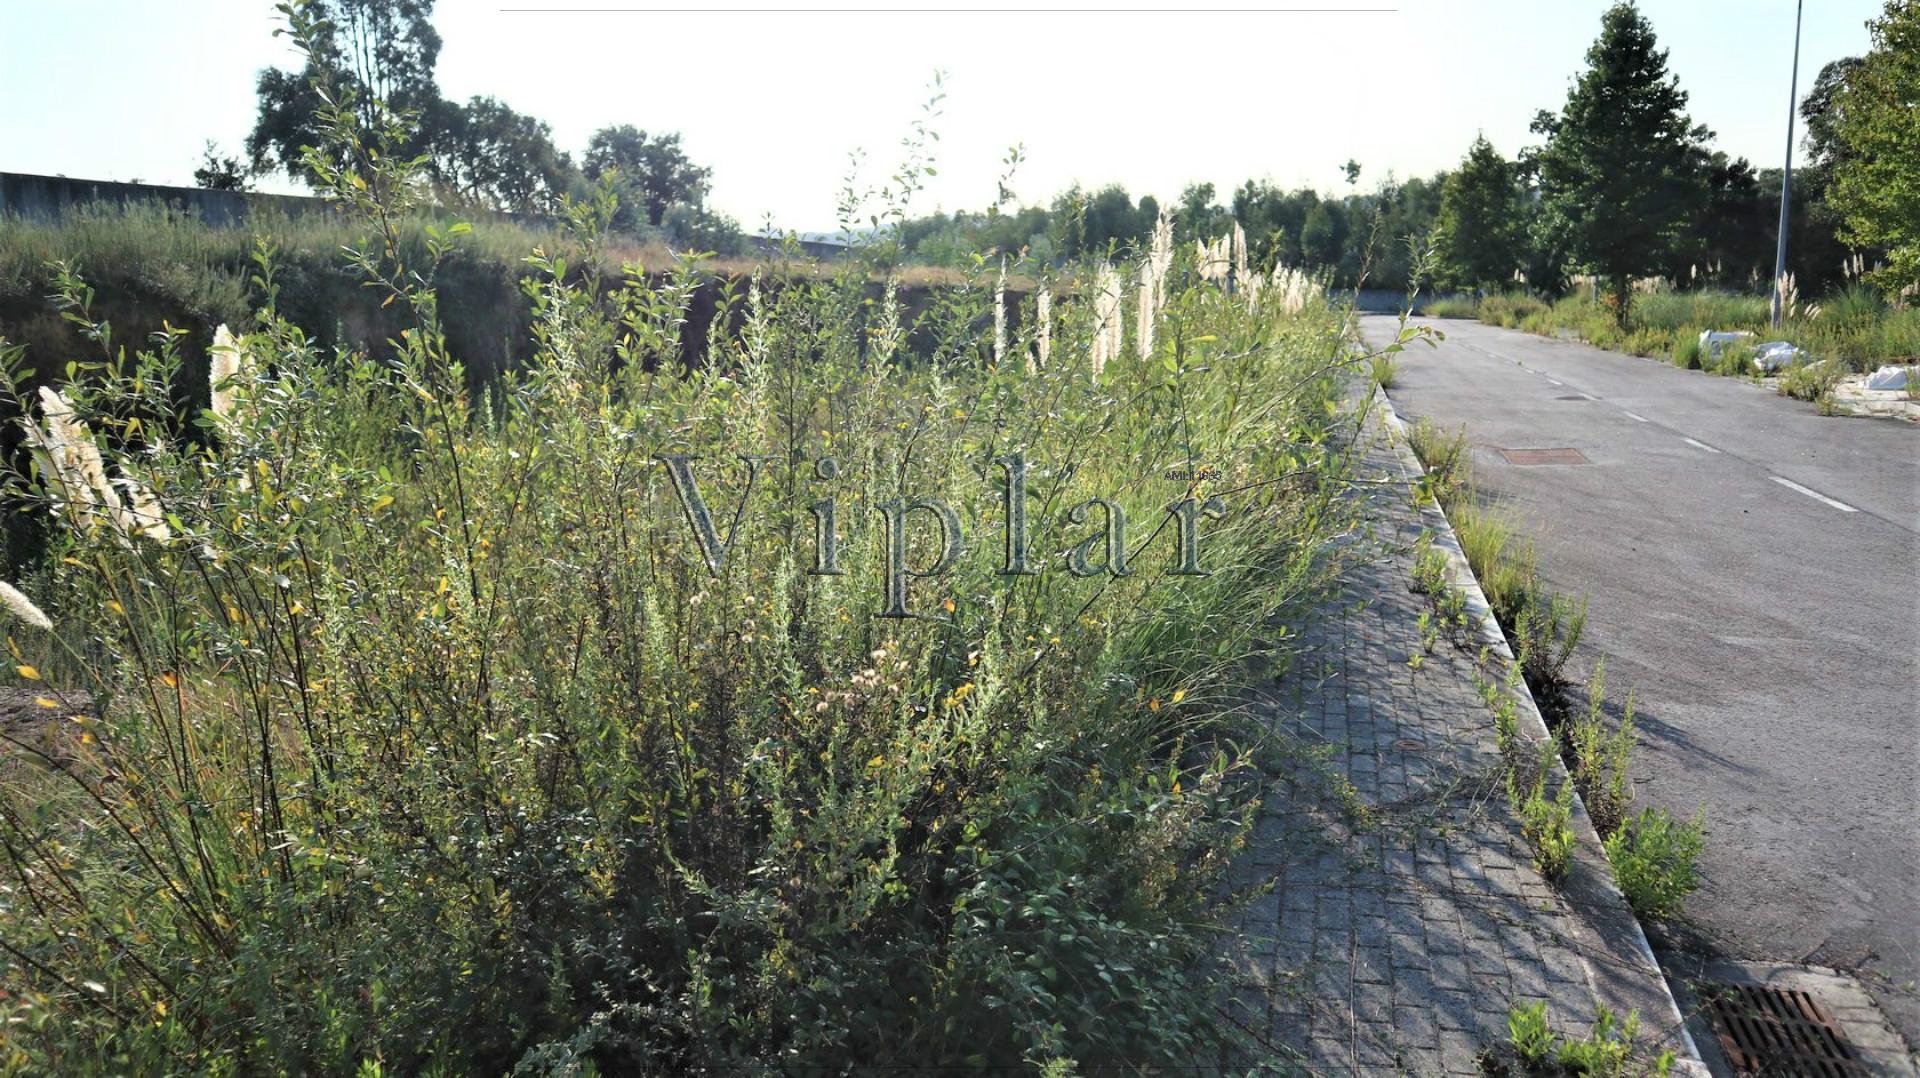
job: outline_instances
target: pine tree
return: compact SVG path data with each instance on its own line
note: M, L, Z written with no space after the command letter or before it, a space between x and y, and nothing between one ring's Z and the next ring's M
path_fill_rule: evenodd
M1514 169L1482 135L1475 140L1460 168L1449 176L1443 189L1437 222L1442 284L1452 287L1499 289L1509 280L1521 261L1522 214Z
M1668 268L1676 242L1704 209L1708 191L1702 168L1711 131L1693 124L1685 111L1688 97L1667 69L1667 51L1659 49L1650 22L1630 3L1618 3L1603 15L1601 35L1587 53L1587 63L1559 116L1541 112L1532 127L1549 139L1537 157L1543 210L1555 245L1567 251L1573 264L1607 279L1615 316L1623 326L1628 319L1633 277L1654 275Z

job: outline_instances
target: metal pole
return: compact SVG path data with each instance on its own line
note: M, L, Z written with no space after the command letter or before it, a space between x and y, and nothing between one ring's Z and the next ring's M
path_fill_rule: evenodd
M1797 100L1797 70L1803 0L1796 0L1796 21L1792 71L1790 82L1789 110L1785 160L1782 179L1780 208L1771 310L1771 325L1777 329L1782 319L1782 279L1785 273L1787 245L1795 116Z

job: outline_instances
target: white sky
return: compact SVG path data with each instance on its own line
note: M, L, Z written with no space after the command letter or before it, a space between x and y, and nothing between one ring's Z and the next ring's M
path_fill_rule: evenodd
M1007 147L1024 142L1028 160L1013 184L1022 199L1040 202L1071 183L1124 182L1131 192L1171 199L1188 180L1213 180L1224 197L1247 176L1334 190L1349 157L1363 164L1362 189L1387 174L1425 174L1456 162L1478 130L1511 157L1537 108L1557 108L1594 35L1606 0L1310 0L1316 6L1392 10L1313 13L1235 9L1186 11L674 11L659 3L617 13L555 9L618 6L623 0L440 0L434 17L444 39L438 81L449 98L489 93L550 123L558 145L578 153L594 130L611 122L682 132L689 155L714 169L713 203L748 226L830 229L849 149L865 147L870 179L884 179L935 68L948 73L938 178L915 208L980 208L991 198ZM187 184L207 138L236 154L253 119L253 76L264 65L289 62L269 0L207 0L169 5L128 0L0 1L0 170ZM1784 148L1794 0L1643 0L1698 120L1716 129L1720 149L1772 166ZM1803 95L1824 62L1865 51L1878 0L1807 0L1799 81Z

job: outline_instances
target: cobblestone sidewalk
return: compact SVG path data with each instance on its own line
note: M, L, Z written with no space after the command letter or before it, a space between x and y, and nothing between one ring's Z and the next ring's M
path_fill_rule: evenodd
M1353 536L1355 563L1342 577L1340 594L1305 628L1305 660L1262 691L1275 730L1298 749L1273 777L1239 881L1275 883L1246 909L1228 958L1237 980L1238 1020L1266 1043L1261 1065L1320 1073L1474 1074L1481 1049L1504 1042L1512 1006L1546 1000L1555 1026L1584 1036L1600 1007L1641 1015L1640 1044L1690 1057L1678 1016L1631 916L1611 883L1590 826L1577 814L1583 847L1567 880L1550 884L1536 871L1501 782L1492 715L1474 685L1480 643L1423 649L1419 621L1427 600L1410 590L1414 543L1429 530L1442 548L1453 541L1442 514L1415 507L1408 479L1414 463L1377 418L1367 424L1356 497L1365 499L1366 534ZM1523 701L1522 733L1545 734L1530 700Z

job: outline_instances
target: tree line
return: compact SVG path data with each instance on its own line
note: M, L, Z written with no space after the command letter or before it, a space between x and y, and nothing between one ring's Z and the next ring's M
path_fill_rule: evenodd
M1358 190L1359 164L1347 162L1348 192L1333 195L1249 179L1223 200L1211 184L1189 184L1174 203L1176 231L1184 238L1211 237L1233 218L1246 230L1253 255L1325 274L1335 286L1407 287L1421 242L1432 239L1432 285L1442 289L1492 291L1519 287L1558 296L1583 274L1600 280L1623 318L1637 278L1665 277L1683 286L1762 290L1771 287L1782 172L1712 148L1713 132L1688 117L1687 98L1647 18L1630 2L1608 9L1582 71L1559 111L1539 111L1530 128L1542 141L1507 159L1484 136L1476 138L1457 167L1426 177L1388 178L1368 192ZM1805 157L1792 175L1788 268L1807 295L1823 293L1862 271L1891 296L1920 286L1920 2L1891 0L1873 23L1871 52L1826 64L1798 105ZM926 215L901 226L903 246L927 261L950 262L978 249L1020 250L1053 259L1138 245L1162 209L1151 194L1134 201L1122 185L1094 190L1070 189L1042 207Z
M302 13L315 24L314 46L301 70L265 69L256 77L257 120L245 143L245 159L223 155L209 142L194 178L202 188L243 189L260 176L278 172L311 183L303 148L319 144L320 86L352 104L367 130L397 116L404 132L398 151L420 158L442 204L535 215L555 212L563 195L580 197L600 184L612 185L620 205L613 227L625 231L660 228L676 241L716 250L738 245L738 224L706 206L712 171L688 158L678 132L652 133L630 124L610 125L594 133L579 158L555 145L549 124L484 94L460 102L442 97L434 74L442 42L431 21L433 0L304 0Z
M1629 1L1608 9L1582 69L1560 110L1537 112L1530 129L1542 140L1508 158L1481 135L1454 169L1360 187L1361 164L1345 163L1346 192L1327 193L1251 179L1224 195L1209 183L1189 184L1169 207L1179 239L1212 238L1235 220L1244 228L1253 257L1318 272L1336 287L1406 288L1427 245L1431 287L1484 292L1518 287L1558 296L1584 275L1605 283L1609 301L1624 320L1636 278L1664 277L1686 286L1756 291L1771 288L1781 172L1713 149L1713 131L1689 118L1688 98L1645 16ZM208 148L196 181L208 187L244 187L252 177L276 171L307 179L302 148L316 143L320 84L350 100L370 127L384 115L406 117L402 151L418 156L443 203L544 214L598 184L612 184L620 203L616 229L663 228L675 242L722 250L738 246L738 225L705 205L712 171L688 159L678 133L653 133L625 123L598 130L578 159L555 146L548 125L487 95L454 102L440 95L434 73L441 42L431 23L433 0L304 0L304 14L319 23L315 46L302 70L266 69L257 79L258 117L241 161ZM1887 0L1867 54L1826 64L1798 105L1806 157L1792 178L1787 264L1804 294L1818 295L1863 273L1890 296L1912 295L1920 282L1920 0ZM1042 205L929 214L894 224L902 251L917 261L958 266L986 249L1058 261L1139 246L1163 211L1159 200L1114 184L1092 190L1074 186Z

